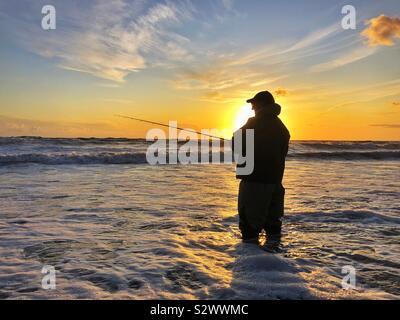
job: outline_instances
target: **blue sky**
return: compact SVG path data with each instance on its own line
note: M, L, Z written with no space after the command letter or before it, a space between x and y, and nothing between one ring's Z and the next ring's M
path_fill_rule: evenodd
M0 5L0 67L2 71L0 78L0 120L3 124L1 135L35 133L43 135L143 135L145 128L128 129L128 124L116 122L111 116L116 113L132 114L163 121L175 119L196 127L227 127L246 98L261 90L267 89L279 93L278 101L286 106L282 116L295 131L298 138L369 138L400 138L398 125L400 84L399 43L396 31L388 38L392 43L381 42L371 45L362 33L368 26L366 22L385 14L394 29L400 13L400 2L395 0L373 1L282 1L250 0L103 1L17 1L5 0ZM55 5L57 15L57 29L44 31L41 27L41 7L47 4ZM341 8L346 4L354 5L357 13L357 30L343 30L341 26ZM358 128L360 134L350 135L345 131L359 124L361 118L364 126ZM361 115L357 123L347 120L357 115ZM335 133L336 123L343 134ZM82 131L82 127L94 129Z

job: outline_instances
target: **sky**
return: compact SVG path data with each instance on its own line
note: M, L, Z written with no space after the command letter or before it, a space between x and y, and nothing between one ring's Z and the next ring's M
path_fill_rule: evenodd
M0 5L0 136L28 135L58 137L144 137L151 126L116 117L120 114L161 122L177 121L179 125L197 130L217 128L227 136L252 113L245 101L260 91L269 90L282 107L281 117L296 140L400 140L400 2L396 0L319 1L219 0L179 0L169 1L123 0L108 1L82 0L57 1L1 0ZM56 30L42 29L42 8L52 4L56 10ZM356 10L356 29L342 28L342 7L351 4Z

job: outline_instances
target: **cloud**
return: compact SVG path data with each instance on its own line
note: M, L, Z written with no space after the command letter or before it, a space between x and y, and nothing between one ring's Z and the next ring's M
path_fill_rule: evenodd
M260 48L255 49L255 50L231 57L230 61L230 65L243 65L257 63L261 61L269 60L272 64L293 62L309 56L320 54L325 54L331 50L336 50L338 46L337 43L332 41L329 42L325 41L334 36L341 31L340 27L337 24L319 29L306 35L299 40L293 43L281 42L279 46L275 44L269 44ZM317 48L324 42L331 47L331 49Z
M400 128L400 124L372 124L369 126L378 127L387 128L391 129L395 129Z
M108 102L120 104L133 104L134 102L133 100L120 98L105 98L107 99L103 99L103 101Z
M312 66L310 70L313 72L322 72L331 70L340 67L350 64L363 59L375 53L377 50L376 48L372 48L358 47L349 52L342 55L330 61L319 64Z
M202 99L206 101L219 102L226 102L227 97L220 92L218 91L208 90L210 91L206 91L202 96Z
M314 106L318 109L322 110L320 114L327 114L333 112L337 112L337 109L352 106L364 106L367 104L381 104L378 100L385 99L386 102L389 99L396 99L400 90L400 79L378 82L370 84L363 85L359 83L355 83L351 86L342 86L338 87L331 84L324 84L306 85L291 86L290 95L291 93L291 104L307 106Z
M379 16L371 19L366 22L367 27L361 32L362 36L366 37L370 46L376 46L381 45L386 46L390 46L394 44L394 38L400 38L400 18L394 17L390 17L383 15Z
M101 78L122 82L127 74L138 71L162 61L184 61L192 57L186 47L190 40L170 30L190 18L194 10L187 1L161 2L146 8L146 2L139 0L129 2L124 0L114 1L97 1L89 6L79 5L73 1L56 3L58 18L57 30L43 31L36 21L26 20L25 16L14 17L12 13L8 14L8 22L12 23L16 32L15 37L27 49L46 58L51 58L57 61L59 66L64 69L88 73ZM33 11L39 12L30 1L25 5Z
M115 134L117 131L112 125L100 122L96 123L89 123L46 121L34 120L2 116L0 114L0 136L27 136L29 135L44 136L96 136L100 133L104 136Z
M239 47L234 47L224 53L212 52L208 52L202 57L202 61L198 63L196 67L188 64L184 67L177 69L175 77L171 82L176 89L197 91L201 99L208 102L237 102L237 100L244 100L250 96L254 96L255 92L263 90L268 90L268 85L287 77L286 68L290 63L301 59L305 56L316 54L318 50L314 50L316 45L337 33L340 28L336 25L332 25L307 35L294 43L281 43L280 46L268 44L251 50L244 50ZM281 89L277 94L282 96L288 94L287 90Z
M400 102L392 102L392 105L395 106L400 106Z
M210 102L231 102L239 99L243 100L249 96L253 96L255 91L261 89L265 90L265 86L285 77L271 73L267 75L262 72L254 71L253 68L244 66L233 66L223 59L217 59L196 68L192 67L182 68L176 71L176 76L171 82L176 89L184 90L197 91L200 95L200 99Z
M317 54L319 51L313 48L318 44L333 36L339 32L340 28L336 24L321 29L311 33L291 44L281 44L280 48L269 44L269 45L247 51L243 51L238 48L225 54L210 53L204 56L205 63L199 63L197 67L188 66L177 70L175 79L172 82L175 88L185 90L199 90L201 95L200 98L212 102L229 102L238 99L243 99L250 95L254 95L254 91L259 90L265 90L269 84L287 77L288 75L284 72L284 68L290 63L301 59L306 56ZM278 94L286 94L289 92L278 91Z
M279 96L283 97L288 95L288 90L287 90L283 88L278 88L278 89L274 91L275 95L279 97Z
M209 2L213 5L211 5L211 13L209 12L206 14L210 17L214 17L220 24L229 23L233 19L237 21L237 20L247 16L246 15L246 14L235 9L235 0L214 0ZM199 3L202 2L207 2L205 1L198 1Z
M228 10L232 10L232 9L234 5L234 0L221 0L224 7Z
M340 31L340 27L336 24L324 28L311 33L299 41L297 42L289 48L288 48L287 52L292 51L303 49L307 48L316 44L334 35L338 32Z

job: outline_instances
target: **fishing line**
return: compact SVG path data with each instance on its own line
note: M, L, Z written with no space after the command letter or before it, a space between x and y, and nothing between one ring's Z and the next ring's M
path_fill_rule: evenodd
M161 123L147 120L142 119L128 116L120 115L114 115L118 117L119 117L133 120L143 122L161 126L165 127L172 128L183 131L195 133L203 136L207 136L213 138L225 141L228 141L228 139L204 133L199 132L194 130L182 128L180 127L171 126L166 124Z

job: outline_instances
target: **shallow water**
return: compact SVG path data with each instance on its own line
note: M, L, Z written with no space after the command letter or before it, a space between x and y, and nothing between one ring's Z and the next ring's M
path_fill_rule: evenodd
M185 298L250 299L367 298L400 298L400 246L399 161L378 161L289 159L285 177L286 197L286 215L284 225L283 253L275 255L265 253L255 246L240 244L237 224L236 201L238 184L232 165L178 165L156 166L129 164L50 165L29 163L14 165L0 166L0 193L1 209L0 232L0 298ZM54 265L57 271L57 290L41 289L42 265ZM341 268L350 264L356 268L357 290L343 290Z

